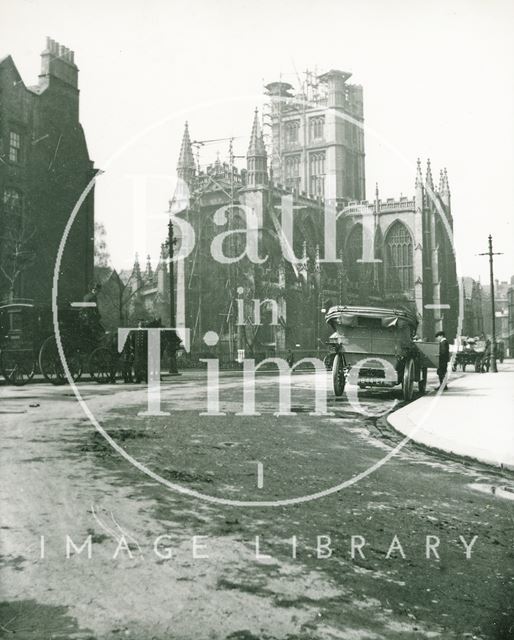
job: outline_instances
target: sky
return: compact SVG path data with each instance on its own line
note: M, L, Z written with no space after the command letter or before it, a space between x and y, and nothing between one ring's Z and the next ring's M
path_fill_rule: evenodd
M26 84L36 84L46 35L74 50L79 71L80 119L86 133L90 156L103 172L96 183L96 218L105 225L112 262L118 269L132 266L135 250L144 258L149 251L155 264L165 231L167 203L174 190L175 169L185 119L188 123L193 140L234 137L235 155L245 155L255 106L262 106L263 84L280 78L294 85L306 68L320 72L334 68L352 72L352 81L364 86L367 199L373 199L377 181L381 198L413 195L416 160L430 158L436 183L440 168L448 168L459 273L489 282L488 260L476 254L487 250L487 236L492 233L495 250L505 254L495 258L495 275L505 281L514 273L512 244L514 201L514 4L509 0L309 0L187 0L87 0L0 0L0 57L11 54ZM228 158L228 140L202 147L200 163Z

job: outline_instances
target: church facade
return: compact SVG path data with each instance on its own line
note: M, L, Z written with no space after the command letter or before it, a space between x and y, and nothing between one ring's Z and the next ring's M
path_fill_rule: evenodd
M364 132L361 87L348 83L351 74L334 70L314 78L296 93L290 84L279 82L267 84L269 103L262 117L255 111L244 168L236 169L231 152L228 163L218 160L203 171L195 162L188 123L185 127L177 170L186 197L176 194L170 205L173 212L192 226L196 243L186 258L175 263L176 322L190 329L191 357L216 351L217 356L230 362L242 356L266 357L284 355L290 350L299 355L324 356L328 334L322 310L331 304L351 304L409 308L419 319L418 336L431 341L436 331L444 329L452 339L457 331L458 289L452 239L453 223L447 170L441 170L436 184L429 159L423 171L420 160L413 169L413 196L382 200L377 186L373 201L365 201ZM149 310L154 296L160 314L167 315L169 282L165 264L166 250L164 246L157 274L141 292ZM287 208L293 220L290 247L284 241L284 222ZM258 216L258 230L249 232L249 211ZM258 247L257 254L250 255L248 240L253 233ZM225 257L221 261L212 257L215 244ZM334 238L325 230L330 217Z

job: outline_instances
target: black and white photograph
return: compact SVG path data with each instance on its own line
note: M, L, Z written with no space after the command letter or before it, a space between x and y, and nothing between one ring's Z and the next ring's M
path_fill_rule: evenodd
M0 0L0 639L29 640L514 640L514 3L503 0Z

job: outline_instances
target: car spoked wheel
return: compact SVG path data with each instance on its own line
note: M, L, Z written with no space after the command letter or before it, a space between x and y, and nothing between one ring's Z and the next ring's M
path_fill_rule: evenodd
M57 386L66 383L66 377L54 336L49 336L42 344L39 354L39 364L41 372L47 381ZM80 355L77 351L72 351L69 356L66 356L67 363L71 376L75 382L81 377L82 371L82 364ZM65 352L67 351L65 346Z
M91 378L99 384L103 384L115 381L116 367L114 359L110 350L104 347L99 347L94 349L89 358L88 368Z
M337 396L342 396L344 392L345 384L345 377L343 357L340 353L336 353L336 354L333 360L332 369L332 375L334 394Z
M31 380L34 375L35 369L35 364L32 359L32 357L25 354L16 353L9 350L4 350L0 352L0 369L7 382L16 386L22 386Z

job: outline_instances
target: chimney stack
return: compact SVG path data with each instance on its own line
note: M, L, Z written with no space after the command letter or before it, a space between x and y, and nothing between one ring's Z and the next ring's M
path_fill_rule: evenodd
M41 61L40 86L44 89L49 86L55 78L60 83L76 90L78 89L78 69L74 62L74 52L69 49L65 46L48 37L47 36L45 49L41 55Z

